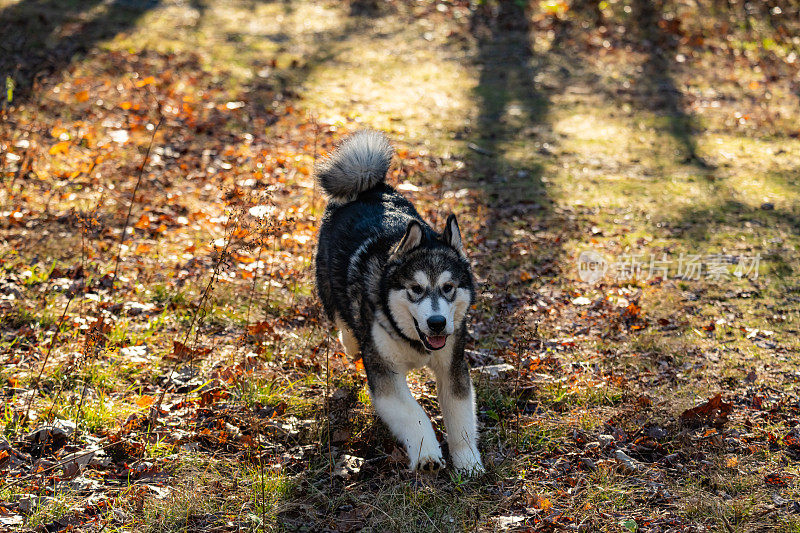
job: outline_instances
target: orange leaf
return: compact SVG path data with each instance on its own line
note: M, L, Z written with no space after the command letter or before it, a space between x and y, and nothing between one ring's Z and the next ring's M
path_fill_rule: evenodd
M257 259L250 257L246 256L235 253L234 253L230 255L238 262L246 264L254 263Z
M89 95L88 90L84 90L79 92L75 95L77 101L81 103L85 102L89 99Z
M685 411L681 415L681 421L686 424L692 426L700 426L707 423L716 426L721 426L726 423L730 414L733 409L733 403L727 403L723 401L721 393L718 394L708 399L706 403Z
M625 308L624 316L632 318L635 318L639 316L642 308L635 303L631 303Z
M136 405L141 408L145 408L149 407L154 403L155 399L153 396L143 395L138 397L135 401Z
M134 226L135 227L139 229L145 229L149 227L150 225L150 220L149 216L145 213L140 218Z
M785 472L777 473L778 472L765 475L765 480L766 484L770 485L781 486L787 486L792 480L794 476Z
M68 152L70 145L68 141L62 141L52 146L49 150L49 155L65 154Z
M552 508L552 504L548 498L541 496L535 496L534 507L546 511Z
M202 348L193 349L178 341L173 341L173 351L171 355L179 360L192 359L205 356L211 353L211 348Z
M274 333L274 328L270 323L266 321L261 321L248 326L248 330L251 334L256 335L260 335L266 333Z
M363 361L360 357L358 360L354 361L354 363L356 370L360 372L364 371L364 366Z
M145 78L134 83L137 88L140 88L153 83L155 82L155 78L153 76L149 76Z

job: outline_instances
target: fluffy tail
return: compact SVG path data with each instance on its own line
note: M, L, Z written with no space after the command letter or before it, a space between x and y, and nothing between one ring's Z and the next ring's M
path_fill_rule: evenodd
M345 203L355 199L358 194L374 187L384 181L390 165L393 154L393 150L384 134L373 130L361 130L348 137L326 158L317 164L315 171L316 178L321 188L331 201Z

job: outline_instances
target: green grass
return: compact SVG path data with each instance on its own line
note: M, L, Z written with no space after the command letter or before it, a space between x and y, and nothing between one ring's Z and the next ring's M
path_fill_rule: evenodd
M770 83L771 102L750 86L765 74L698 49L687 55L693 62L648 81L647 49L601 49L583 38L621 39L581 25L576 3L558 24L536 3L529 36L482 16L500 3L409 2L380 2L377 13L362 13L358 2L213 2L156 3L150 9L117 11L105 4L20 3L24 20L47 29L53 43L83 20L90 52L55 73L44 90L59 112L22 105L14 119L27 123L43 162L10 190L14 173L4 173L3 199L26 190L31 229L104 205L102 226L83 249L78 229L54 224L50 238L30 242L29 226L3 226L4 235L20 249L3 251L3 275L18 282L25 296L2 315L2 351L20 356L0 370L0 380L30 386L67 300L50 279L58 269L75 266L76 249L86 253L86 285L106 304L77 295L32 410L79 421L83 431L111 433L132 413L145 411L134 403L139 394L157 395L174 362L167 357L175 340L211 350L195 361L205 383L231 393L208 410L245 417L257 406L287 406L276 425L294 416L306 430L273 444L290 456L303 447L303 468L259 470L250 456L237 464L222 447L191 455L161 437L145 445L145 457L173 465L170 496L163 499L130 491L119 503L131 513L128 526L150 531L180 531L216 527L233 520L243 528L287 530L305 520L311 530L353 518L378 529L401 531L492 529L499 515L530 506L524 495L542 495L574 522L595 530L624 531L665 514L721 531L748 531L761 527L800 531L796 518L768 512L772 502L762 475L785 467L767 445L748 455L747 475L722 467L726 451L671 435L662 445L687 457L702 453L710 466L691 460L686 473L651 464L678 499L667 506L652 505L642 487L606 456L590 473L575 458L586 452L574 442L576 433L607 436L612 426L632 435L649 421L673 430L682 411L719 390L728 398L763 385L790 395L797 348L800 198L796 95L787 92L786 75ZM397 167L389 180L421 187L410 195L427 219L457 211L480 282L472 347L504 360L553 358L525 383L525 404L513 379L475 381L488 477L472 482L449 471L436 479L417 478L392 469L333 485L322 454L331 427L325 423L326 393L344 389L357 398L346 406L347 439L336 453L392 454L393 440L372 414L362 374L338 361L336 344L325 348L329 325L319 315L312 283L313 233L323 202L309 185L308 169L342 132L366 125L386 129L398 145ZM120 267L124 279L108 293L101 280L113 267L119 230L150 133L142 129L108 155L112 161L72 194L55 195L45 218L43 201L79 157L95 155L97 145L79 133L96 123L98 139L110 128L87 110L127 126L138 115L120 112L122 100L140 103L152 124L151 90L170 105L197 103L192 120L210 121L199 128L172 111L153 145L186 148L178 161L150 161L132 219L158 208L205 217L166 235L137 227ZM271 192L286 225L279 228L277 253L254 284L233 266L225 269L201 311L196 308L213 269L210 248L224 228L207 221L229 210L222 191L250 179ZM625 254L762 254L758 280L608 280L594 287L579 281L573 259L590 248L612 259ZM102 314L114 318L104 351L75 368L64 366L70 352L81 352L85 334L72 325L79 312L86 321ZM786 45L736 33L729 46L785 54ZM10 438L34 425L14 426L20 400L0 413L3 434ZM29 529L66 511L67 497L27 517ZM46 153L58 128L68 130L73 158ZM159 315L128 315L113 308L130 300L157 304ZM146 345L153 364L128 364L117 349ZM622 300L639 302L642 330L624 325ZM771 121L730 121L753 109L787 110ZM738 404L729 427L746 434L749 411ZM602 8L627 26L636 22L617 1ZM757 419L758 430L783 436L791 425ZM436 414L428 375L411 376ZM679 16L687 35L706 22L690 13ZM580 482L550 473L559 457ZM247 103L240 115L217 110L239 99ZM245 327L263 321L269 325L264 335L249 335ZM83 108L73 94L84 86L92 95ZM158 79L148 88L131 86L151 73ZM655 100L679 92L673 110ZM232 167L203 174L218 158ZM774 332L765 338L747 338L755 328ZM603 305L573 305L579 295ZM535 321L542 346L529 339ZM784 488L786 497L796 498L797 484ZM192 402L200 395L195 390L180 398ZM79 412L77 405L85 383L87 394ZM268 124L264 111L283 118ZM744 384L752 369L757 382ZM196 431L191 419L180 428Z
M177 464L174 473L180 481L164 499L146 495L143 503L141 515L147 532L163 533L184 531L192 527L211 527L223 525L232 520L240 522L253 524L255 517L252 503L249 512L237 503L241 497L251 501L255 486L250 473L233 463L211 462L202 457L184 455ZM270 486L270 497L278 493L280 484Z
M72 507L80 501L78 496L69 492L63 492L51 498L43 499L39 505L35 506L33 512L27 519L26 526L34 528L48 524L53 521L62 518L70 513ZM37 497L31 494L29 497L36 501Z
M294 486L292 478L260 469L253 469L244 475L249 477L251 500L253 512L250 518L264 530L270 529L276 526L278 522L277 512L282 501L291 501Z

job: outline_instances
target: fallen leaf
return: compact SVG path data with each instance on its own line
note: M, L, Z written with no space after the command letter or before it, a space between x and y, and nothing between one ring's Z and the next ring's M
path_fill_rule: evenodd
M155 399L153 396L143 395L138 397L135 401L136 405L141 408L145 408L149 407L154 403Z
M172 357L180 360L193 359L197 357L203 357L211 353L211 348L199 348L193 349L178 341L173 341L173 348Z
M768 485L779 486L783 487L788 485L792 480L794 476L790 474L786 473L777 473L773 472L765 475L765 483Z
M155 82L155 78L153 76L149 76L141 80L135 82L135 87L140 88L153 83Z
M70 145L69 141L61 141L52 146L49 150L49 155L65 154L69 151Z
M141 215L140 219L133 226L139 229L146 229L150 226L151 220L150 222L150 218L147 213Z
M719 393L706 402L696 407L687 410L682 413L680 418L682 423L691 426L701 426L705 424L710 424L720 427L726 423L734 405L730 403L723 402L721 393Z

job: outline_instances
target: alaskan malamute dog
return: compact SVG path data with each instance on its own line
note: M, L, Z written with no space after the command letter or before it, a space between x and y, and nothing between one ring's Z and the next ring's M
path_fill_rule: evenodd
M384 135L375 131L360 131L345 139L331 155L316 166L316 180L329 199L320 229L316 263L317 289L325 311L339 329L341 341L348 356L362 355L374 408L408 452L411 470L435 472L446 464L430 420L410 392L406 379L408 371L427 365L434 371L453 466L461 473L476 474L484 471L477 445L474 392L464 351L466 339L465 316L475 297L472 274L462 246L462 239L455 215L448 216L443 233L435 232L421 217L409 201L384 182L394 152Z

